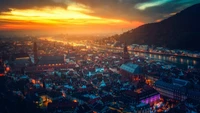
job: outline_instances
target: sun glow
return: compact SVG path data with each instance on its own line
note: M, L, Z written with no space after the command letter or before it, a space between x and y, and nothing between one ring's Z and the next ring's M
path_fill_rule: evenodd
M6 21L6 23L1 25L0 29L22 29L20 30L27 29L36 29L40 30L41 29L46 30L52 28L56 29L60 29L67 28L75 30L75 29L79 30L86 29L94 29L95 27L99 29L103 29L109 26L109 29L114 29L118 27L121 29L121 27L130 27L137 26L143 24L142 22L131 22L119 19L105 18L92 15L93 11L88 8L84 6L76 5L71 5L66 8L67 9L57 7L51 8L53 7L48 7L36 9L27 9L25 10L13 9L12 8L10 12L3 12L0 16L0 20L2 21Z

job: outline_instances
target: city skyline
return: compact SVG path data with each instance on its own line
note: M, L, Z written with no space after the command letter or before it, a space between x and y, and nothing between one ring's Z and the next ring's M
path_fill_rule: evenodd
M165 113L200 113L200 38L200 0L0 0L0 107L1 105L0 113Z

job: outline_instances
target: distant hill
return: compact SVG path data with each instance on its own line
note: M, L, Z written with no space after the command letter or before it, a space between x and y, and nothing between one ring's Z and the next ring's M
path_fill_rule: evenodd
M161 46L166 47L172 49L179 49L196 50L200 51L200 4L196 4L184 10L169 18L157 23L152 23L143 25L135 29L133 29L120 35L116 37L117 40L121 42L125 42L128 44L143 44Z

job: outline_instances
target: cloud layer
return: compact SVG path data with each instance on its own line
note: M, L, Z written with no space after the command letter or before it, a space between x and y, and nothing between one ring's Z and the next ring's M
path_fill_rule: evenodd
M124 29L127 30L137 27L146 23L157 22L169 17L186 8L197 3L200 3L200 0L0 0L0 30L16 30L14 29L22 30L33 29L41 31L45 29L55 29L58 31L62 29L64 33L67 28L71 32L83 32L87 31L89 34L93 31L103 32L107 31L120 32Z
M21 9L28 9L35 8L48 7L46 6L52 7L56 7L56 6L65 8L66 6L66 4L62 1L58 0L60 1L46 0L0 0L0 12L10 11L12 9L10 8Z
M187 7L197 3L200 3L200 0L0 0L0 12L3 12L8 11L12 8L18 9L22 9L39 8L48 6L51 7L61 7L65 8L68 6L65 4L69 4L74 3L84 5L94 11L93 12L88 14L91 15L107 18L115 18L122 19L130 21L137 21L139 20L145 22L151 22L155 21L159 19L165 18L172 13L178 12L179 11Z
M78 3L84 4L94 10L94 13L92 14L104 17L108 17L120 18L132 21L136 20L140 20L146 22L152 22L158 19L165 18L167 14L168 15L175 12L182 10L187 7L197 3L200 3L200 0L74 0Z

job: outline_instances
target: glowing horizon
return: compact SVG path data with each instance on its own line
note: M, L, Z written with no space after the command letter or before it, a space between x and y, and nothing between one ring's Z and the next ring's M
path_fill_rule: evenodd
M159 22L177 13L186 8L195 4L200 3L200 0L179 0L175 1L171 0L151 0L147 1L135 0L5 0L0 0L0 32L9 31L7 32L14 31L18 32L18 31L26 33L34 31L34 33L38 32L42 33L43 31L47 33L54 33L52 32L61 33L81 33L91 34L100 33L102 34L107 33L121 33L131 29L133 29L146 23Z
M76 29L77 31L84 30L84 32L86 32L92 30L110 29L112 31L113 29L113 31L121 29L127 29L137 27L145 23L139 21L135 21L131 22L126 20L111 18L106 18L95 16L90 15L93 11L86 7L77 5L71 5L66 8L66 9L58 7L53 7L55 8L49 7L42 8L36 9L23 9L25 10L16 9L12 8L10 12L3 12L0 16L0 20L6 20L6 24L0 26L0 30L48 30L53 29L58 31L62 29L68 29L74 30Z

